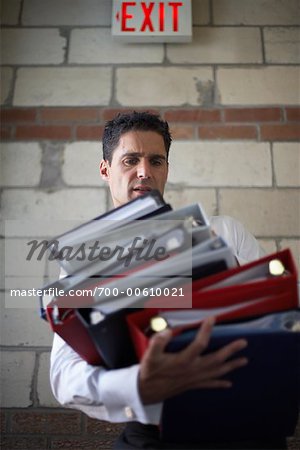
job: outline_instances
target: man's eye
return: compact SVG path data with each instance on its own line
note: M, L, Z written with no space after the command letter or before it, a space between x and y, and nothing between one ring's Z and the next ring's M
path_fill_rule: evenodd
M163 164L163 160L161 159L152 159L151 161L151 165L156 166L161 166Z
M124 165L128 166L132 166L137 164L138 160L137 158L128 158L123 161Z

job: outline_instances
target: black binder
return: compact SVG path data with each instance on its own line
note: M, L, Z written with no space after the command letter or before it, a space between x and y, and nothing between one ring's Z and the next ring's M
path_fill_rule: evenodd
M286 437L294 434L299 412L300 388L300 309L266 316L261 318L233 324L215 326L208 352L219 348L237 338L247 338L248 346L239 354L247 356L249 364L227 375L234 385L228 389L207 389L191 390L165 401L163 406L161 426L162 439L169 442L197 442L238 441L258 439L273 439ZM197 331L189 331L174 338L168 347L168 351L178 351L190 343Z
M100 312L91 308L78 308L75 312L91 337L97 350L101 357L102 362L108 369L115 369L129 366L138 362L130 336L125 318L127 314L129 314L135 311L134 309L122 309L105 317L105 320L101 320L97 323L92 323L92 314L99 313Z

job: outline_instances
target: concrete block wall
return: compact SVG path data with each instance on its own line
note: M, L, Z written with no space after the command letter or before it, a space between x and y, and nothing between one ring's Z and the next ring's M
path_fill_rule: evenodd
M98 175L98 164L101 158L101 136L105 122L118 112L135 109L156 111L170 123L174 141L170 157L172 167L165 197L176 207L201 200L208 214L229 214L242 221L257 237L268 253L287 246L291 248L300 267L300 214L299 205L300 169L299 125L300 113L300 51L299 0L193 0L193 42L188 44L122 44L113 40L110 34L112 0L1 0L2 45L1 64L1 205L3 218L52 222L55 218L71 220L88 220L111 207L109 192ZM51 394L48 380L49 354L52 336L46 324L40 321L34 309L6 308L2 289L1 318L1 334L2 356L1 372L3 448L109 448L118 427L93 421L78 413L60 409ZM12 232L13 237L24 243L28 235L25 231L18 236ZM17 271L19 252L15 250Z

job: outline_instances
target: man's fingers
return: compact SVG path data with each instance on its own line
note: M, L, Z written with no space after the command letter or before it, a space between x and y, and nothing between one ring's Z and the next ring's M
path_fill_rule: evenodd
M231 388L232 386L232 382L228 380L218 379L212 379L214 380L202 381L200 382L198 386L196 386L196 388L205 389L210 389L227 388Z
M244 366L248 364L248 359L243 357L244 358L237 358L233 360L229 361L228 361L221 366L218 370L218 376L221 376L226 374L236 369Z
M247 347L247 341L244 339L240 339L232 342L217 350L206 354L201 357L201 365L204 369L205 366L207 369L212 368L214 371L214 368L220 368L227 360L230 364L238 359L229 359L236 353L242 350Z
M150 358L154 358L161 355L164 351L166 346L168 343L172 338L172 334L171 330L163 330L165 331L156 334L151 337L147 350L145 354L145 357Z
M242 350L248 346L247 341L244 339L238 339L226 345L220 349L215 352L214 352L216 359L217 362L222 363L222 362L227 360L236 353Z
M180 358L187 363L197 357L205 350L208 345L213 327L215 323L214 317L210 317L205 319L202 324L193 341L189 345L188 347L181 352Z

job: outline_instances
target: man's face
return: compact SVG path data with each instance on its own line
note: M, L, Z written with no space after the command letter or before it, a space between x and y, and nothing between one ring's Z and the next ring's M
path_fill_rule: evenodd
M106 161L102 160L100 164L100 173L103 179L109 183L112 199L115 207L122 205L156 188L163 195L168 173L168 165L166 151L163 138L160 134L152 131L130 131L121 135L118 146L114 150L111 164Z

